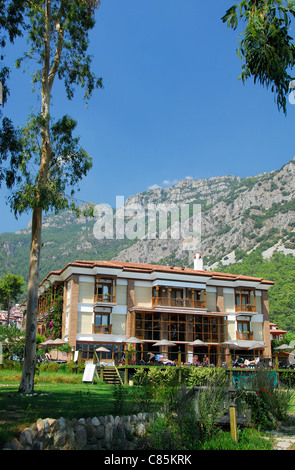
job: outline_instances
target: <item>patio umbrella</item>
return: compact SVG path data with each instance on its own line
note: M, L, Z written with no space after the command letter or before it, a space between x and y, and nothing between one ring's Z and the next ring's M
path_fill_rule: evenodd
M219 344L222 346L226 346L230 349L239 349L240 347L236 342L232 341L227 341Z
M62 344L66 344L66 342L58 338L54 340L50 339L42 343L40 343L42 347L43 346L57 346Z
M143 341L135 337L131 337L127 339L124 341L127 343L143 343Z
M100 362L101 360L102 352L110 353L110 350L102 346L100 347L99 347L95 350L100 353Z
M47 346L54 345L53 340L50 339L42 343L40 343L41 346L45 346L45 347Z
M160 340L153 344L153 346L177 346L177 344L176 344L171 341L164 339L162 340Z
M97 348L96 351L99 352L110 352L110 350L106 348L101 346L102 347Z
M51 344L55 345L59 345L66 344L66 341L65 341L61 339L57 338L51 342L53 343Z
M202 346L207 346L208 344L198 339L194 341L188 344L190 345L197 346L197 345Z
M282 345L275 348L273 349L277 350L281 350L292 351L294 348L295 347L285 344Z
M248 350L261 349L265 349L266 347L266 346L258 342L254 342L252 346L248 348L250 349Z

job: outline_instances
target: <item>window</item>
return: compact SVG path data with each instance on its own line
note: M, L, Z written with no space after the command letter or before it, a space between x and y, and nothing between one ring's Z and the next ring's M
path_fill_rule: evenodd
M143 313L136 313L135 322L135 335L136 337L148 340L161 340L161 314Z
M95 302L115 302L115 289L114 280L112 279L101 279L97 278L95 282Z
M236 311L255 311L256 309L255 291L254 290L246 289L240 289L235 291L235 299Z
M237 339L244 340L248 340L253 339L253 334L250 330L250 320L237 320Z
M110 313L102 312L95 312L94 317L94 325L93 332L96 333L111 333L110 317Z

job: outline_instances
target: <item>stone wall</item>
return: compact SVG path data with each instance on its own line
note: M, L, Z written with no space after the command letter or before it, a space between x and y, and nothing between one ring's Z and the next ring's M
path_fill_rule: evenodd
M24 429L20 434L20 436L7 443L2 450L134 450L139 438L144 435L154 415L149 413L140 413L136 415L119 417L108 416L102 417L84 418L68 420L63 418L55 419L48 418L44 419L40 419L29 428Z

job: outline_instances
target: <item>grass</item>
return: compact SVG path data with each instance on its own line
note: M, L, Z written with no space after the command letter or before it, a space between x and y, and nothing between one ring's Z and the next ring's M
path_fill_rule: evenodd
M0 450L4 443L13 438L18 436L21 430L31 425L40 418L58 418L63 417L68 419L121 414L122 415L131 414L130 411L134 405L132 391L129 387L122 387L126 392L119 403L112 385L108 385L98 380L95 384L82 383L82 373L78 374L62 372L42 372L35 376L34 396L20 395L18 391L21 373L16 371L0 369ZM221 432L203 445L204 450L216 450L221 449L228 450L255 449L271 449L271 444L262 438L258 430L249 430L240 431L239 444L234 443L228 433ZM295 414L295 395L289 412Z
M18 435L20 431L26 427L30 426L39 418L60 418L61 416L68 419L109 415L114 413L114 401L113 386L102 383L93 383L95 384L82 383L82 374L43 373L36 377L36 382L33 396L22 395L18 393L20 378L20 374L10 371L0 371L0 448L7 439Z

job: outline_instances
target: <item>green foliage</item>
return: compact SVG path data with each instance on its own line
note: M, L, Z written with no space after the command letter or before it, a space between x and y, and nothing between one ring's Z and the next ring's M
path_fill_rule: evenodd
M240 430L239 431L238 438L238 442L235 442L232 438L229 432L224 432L220 430L211 438L205 441L201 446L201 450L214 450L218 451L227 450L273 450L273 447L271 441L262 437L260 433L255 429L251 429L245 428Z
M61 286L57 291L53 297L52 288L45 292L42 297L46 303L46 311L44 315L45 319L44 323L45 327L46 337L52 339L61 338L62 328L62 323L63 301L63 287Z
M10 309L13 302L15 303L19 298L23 292L23 289L25 285L25 281L21 276L9 273L5 275L0 279L0 305L5 309Z
M203 439L207 438L213 435L219 425L219 419L224 415L228 408L229 403L228 400L229 377L226 373L226 371L215 370L214 375L207 381L205 386L200 390L194 403L195 416L199 424Z
M289 74L289 70L293 67L295 59L295 48L290 32L291 23L295 14L295 7L294 2L279 0L244 0L229 8L226 13L222 18L223 22L227 22L228 26L234 29L238 28L239 20L245 23L245 29L241 34L242 38L239 42L238 55L243 62L242 71L240 78L245 82L248 78L253 77L255 83L258 82L276 94L277 106L286 113L286 96L289 90L289 84L292 78Z
M272 323L277 323L279 328L290 330L290 332L295 332L295 316L294 318L295 304L294 279L295 279L295 257L277 252L276 251L270 259L263 259L261 250L256 250L247 255L245 253L241 262L222 268L223 272L230 272L234 274L241 274L250 276L259 277L272 281L276 284L269 289L269 297L270 319Z
M78 183L87 173L92 166L92 161L90 157L86 152L79 144L79 138L73 136L77 123L73 119L66 115L55 122L51 122L51 153L50 162L47 179L40 188L39 182L39 168L41 163L42 153L42 134L44 130L44 120L40 114L32 117L23 128L21 141L22 149L20 158L21 162L19 166L19 182L15 184L15 188L8 198L11 207L15 215L27 212L36 207L42 207L45 212L52 210L58 211L72 206L72 202L65 195L66 188L71 186L71 197L74 193L74 189Z
M5 64L5 57L4 52L7 42L13 43L16 38L22 35L23 18L24 10L24 2L21 0L4 0L0 2L0 31L1 35L0 44L1 49L0 60L0 81L2 85L2 100L4 105L7 101L10 93L8 86L11 71ZM10 189L16 180L16 175L19 162L19 153L21 149L20 140L20 134L18 130L14 128L12 121L6 117L3 117L0 129L0 188L3 180ZM0 110L0 117L4 113L1 105Z
M114 408L114 413L117 417L117 415L122 415L128 396L129 391L128 387L125 386L121 384L117 385L113 386Z
M9 327L0 325L0 342L2 342L3 348L3 354L7 356L8 355L10 356L14 354L18 356L18 355L22 356L23 352L24 344L25 340L23 331L22 331L15 327L11 326Z
M251 391L242 392L242 396L245 400L246 404L250 406L251 410L252 420L256 427L266 430L269 429L275 429L279 427L279 422L286 420L290 409L290 405L293 399L294 391L287 389L286 385L273 387L272 372L258 369L253 377L251 384Z
M181 416L168 414L160 414L152 421L151 426L148 430L146 436L139 441L139 448L143 450L195 450L199 448L200 445L199 440L199 428L194 417L193 411L190 407L185 414Z

